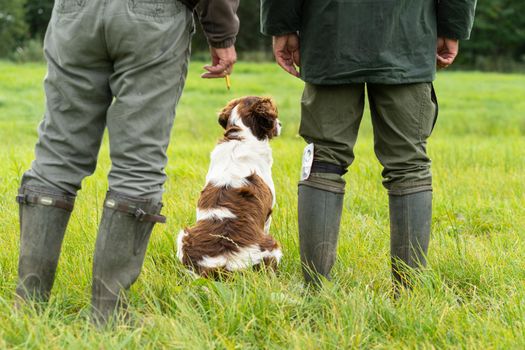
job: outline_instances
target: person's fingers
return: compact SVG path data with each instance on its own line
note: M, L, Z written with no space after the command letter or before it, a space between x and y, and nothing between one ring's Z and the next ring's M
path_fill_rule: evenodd
M208 72L204 72L201 76L203 78L219 78L223 77L232 73L234 64L236 63L237 57L235 48L236 47L232 46L227 48L218 48L210 47L210 52L212 61L210 65L206 65L202 68Z
M438 37L436 51L436 63L438 68L446 68L453 63L458 53L459 49L459 41L457 40Z
M437 55L437 61L441 64L450 65L454 61L454 57L449 55Z
M274 36L272 39L273 52L277 63L280 67L288 73L296 77L300 77L296 67L300 65L300 60L298 48L298 41L295 35L290 34L288 35L278 36Z
M446 61L446 60L443 56L439 55L436 56L437 61L441 63Z
M224 77L231 74L233 70L233 64L229 66L225 66L223 62L221 64L214 66L204 66L203 68L208 71L208 72L201 74L202 79L203 78L219 78Z
M438 69L443 69L448 67L449 65L441 63L438 62L437 65Z
M228 66L221 62L219 64L211 66L212 65L207 65L202 68L213 74L220 73L225 71L228 70Z
M294 76L298 77L299 73L298 72L293 64L293 59L285 56L280 55L276 55L276 60L279 66L285 70L285 71Z
M206 78L216 78L223 77L230 74L232 70L231 67L225 67L225 66L221 64L222 65L212 66L205 66L204 69L208 71L204 73L200 76Z
M290 54L292 58L295 65L299 67L300 67L300 60L299 39L297 35L290 35L287 44L287 50Z
M300 62L300 52L301 51L297 50L293 52L293 61L296 66L300 67L301 63Z
M209 79L218 78L222 78L229 74L228 73L224 71L225 72L217 73L209 73L211 72L201 74L201 78Z
M214 66L207 65L202 68L213 74L225 72L227 74L231 74L233 71L234 63L226 64L228 63L221 63L221 64Z
M453 60L448 59L443 57L439 55L437 55L436 58L436 63L439 69L440 68L446 68L451 64Z
M294 62L292 54L287 51L283 50L278 51L274 52L274 55L276 59L276 61L280 67L290 74L297 77L299 74L296 69L294 65Z

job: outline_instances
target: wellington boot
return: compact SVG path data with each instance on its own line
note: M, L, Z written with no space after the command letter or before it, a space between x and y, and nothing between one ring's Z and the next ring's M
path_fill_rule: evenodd
M303 183L299 185L298 196L298 208L299 230L300 252L303 270L303 274L306 282L319 286L322 282L322 278L330 279L330 272L335 261L336 257L336 253L344 195L343 193L336 193L318 188L311 187Z
M432 191L426 191L401 196L393 195L389 195L390 218L392 271L395 287L396 294L401 286L406 287L410 287L412 283L410 277L417 268L426 266L426 257L428 249L430 233L432 209Z
M132 197L110 191L107 195L97 238L93 266L92 299L92 321L101 327L116 317L126 317L125 311L126 307L125 293L136 280L141 272L149 240L155 222L165 222L165 218L159 214L162 204L154 203L150 200Z
M23 186L20 190L17 200L19 204L20 228L20 250L18 270L18 282L15 293L21 298L17 302L24 300L32 300L38 302L44 302L48 300L54 281L62 243L74 203L74 197L68 196L50 188L27 186Z

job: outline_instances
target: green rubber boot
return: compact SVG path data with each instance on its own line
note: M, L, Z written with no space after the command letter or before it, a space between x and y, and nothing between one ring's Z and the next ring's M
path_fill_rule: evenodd
M306 282L317 286L321 285L323 278L330 280L330 272L335 261L336 257L336 251L343 205L344 193L344 185L335 187L327 186L318 183L314 183L308 180L300 183L298 191L298 213L300 253L304 277Z
M426 266L426 257L429 243L432 211L432 191L427 191L400 196L394 195L389 195L390 218L392 271L395 289L397 295L399 287L411 287L410 275L415 269Z
M97 238L93 266L92 297L92 322L103 327L108 321L120 316L126 316L124 312L126 308L125 293L136 280L141 271L150 236L155 223L159 222L164 223L166 218L159 214L162 207L162 203L153 203L152 200L132 197L110 191L107 195L104 205L104 209Z
M22 186L17 197L19 205L20 229L20 250L18 270L18 282L15 293L24 301L31 300L37 302L44 302L48 301L54 281L62 244L66 229L74 204L74 198L50 188L31 186Z

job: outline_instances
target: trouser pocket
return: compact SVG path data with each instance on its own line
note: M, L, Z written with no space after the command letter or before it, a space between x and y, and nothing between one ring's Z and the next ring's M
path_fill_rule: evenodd
M438 112L438 108L437 97L432 83L428 83L424 88L424 92L421 98L421 109L419 115L419 130L418 135L419 141L426 141L430 136L435 126L437 120Z
M170 20L179 13L186 10L186 7L180 1L174 0L129 0L128 5L131 12L139 18L150 20L157 22L164 22Z
M439 107L437 97L433 84L431 82L431 100L433 103L435 107L435 112L433 121L431 131L432 132L434 128L437 121L438 116L439 112Z
M55 3L55 8L58 13L70 13L79 12L84 7L87 0L57 0Z

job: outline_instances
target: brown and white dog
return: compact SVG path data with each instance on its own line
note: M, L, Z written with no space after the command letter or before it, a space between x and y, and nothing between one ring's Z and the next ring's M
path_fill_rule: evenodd
M273 160L269 140L280 134L281 127L278 118L276 106L270 98L248 96L231 101L222 110L219 115L219 123L225 130L224 137L220 140L211 154L211 161L204 188L198 201L197 222L193 227L181 230L178 237L177 257L190 270L202 276L213 277L219 273L239 270L254 266L266 265L275 268L283 255L278 243L269 234L272 209L275 203L275 191L271 171Z

